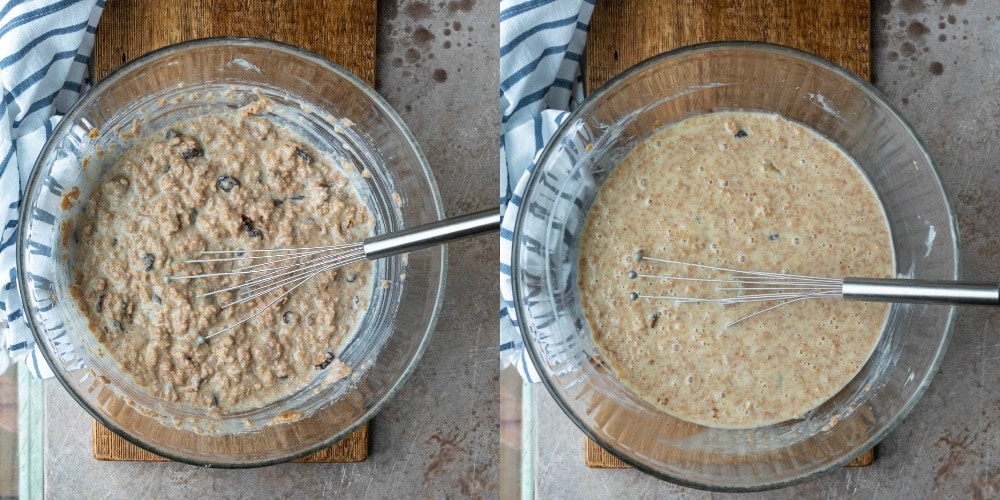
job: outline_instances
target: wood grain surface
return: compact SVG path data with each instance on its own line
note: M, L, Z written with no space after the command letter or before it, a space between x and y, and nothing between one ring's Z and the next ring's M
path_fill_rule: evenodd
M870 77L870 0L840 0L836 2L768 0L672 0L668 2L657 0L617 0L598 2L592 16L586 49L585 87L590 92L631 66L651 56L686 45L711 41L738 40L770 42L795 47L834 61L866 79Z
M123 64L152 50L183 41L216 36L234 36L263 38L298 46L319 54L343 66L371 85L375 80L376 0L175 0L169 1L147 0L108 0L97 31L93 56L93 75L95 82Z
M263 38L298 46L319 54L341 65L371 85L375 84L376 0L175 0L169 1L147 0L107 0L97 32L92 60L92 75L95 82L123 64L151 51L174 43L206 37L233 36ZM93 425L93 453L98 460L164 461L165 459L133 445L95 421ZM369 438L367 423L346 438L323 450L296 461L305 462L355 462L367 459Z
M95 459L103 461L139 461L162 462L169 460L134 445L97 422L93 421L92 429L93 453ZM293 461L301 463L346 463L363 461L367 458L369 449L369 424L365 423L346 437L333 445L301 458Z
M837 2L766 0L617 0L598 2L591 19L586 50L584 75L587 92L592 91L628 68L650 57L682 46L712 41L735 40L767 42L790 46L813 53L841 65L866 79L870 78L870 0L841 0ZM597 468L624 468L629 466L585 436L584 457L587 466ZM875 454L871 448L846 466L867 466L874 462Z
M628 464L613 455L588 437L585 436L584 443L584 460L587 467L594 468L630 468ZM875 454L874 447L863 453L852 461L845 465L845 467L861 467L868 466L874 463L875 459Z

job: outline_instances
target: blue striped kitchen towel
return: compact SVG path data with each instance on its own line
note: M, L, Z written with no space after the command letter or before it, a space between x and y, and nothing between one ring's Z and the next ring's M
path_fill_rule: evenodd
M524 351L513 303L510 271L513 228L528 175L545 144L568 114L583 97L581 65L589 22L594 6L594 0L502 0L500 4L500 88L501 134L500 138L501 186L500 198L502 218L500 247L500 284L502 301L500 315L502 368L513 364L525 380L534 382L539 379L534 367Z
M5 220L0 239L0 365L0 374L12 363L24 358L30 371L40 378L50 376L51 372L40 355L25 322L17 289L15 267L15 248L20 197L37 156L58 120L80 96L86 85L88 62L93 47L95 31L105 0L6 0L0 4L0 84L3 90L3 100L0 105L0 202Z

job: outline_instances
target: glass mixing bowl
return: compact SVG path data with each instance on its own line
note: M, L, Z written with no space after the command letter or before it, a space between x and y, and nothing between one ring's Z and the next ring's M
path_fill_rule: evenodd
M577 261L583 222L602 182L632 148L662 126L694 114L733 109L774 112L819 131L849 153L869 176L888 216L899 278L958 279L958 227L932 161L920 141L896 110L872 86L826 60L786 47L752 43L716 43L688 47L652 58L628 70L592 95L563 123L534 168L515 227L512 274L517 316L529 354L549 391L571 420L594 440L626 463L660 478L691 487L728 491L742 491L774 488L804 481L844 464L880 441L901 421L925 391L943 355L952 327L954 307L934 305L893 305L885 330L870 360L846 387L803 419L747 430L708 428L677 419L646 402L619 381L594 342L579 300Z
M68 228L114 158L128 147L134 122L151 131L178 118L247 104L257 91L273 100L274 121L366 169L369 174L348 176L376 219L376 235L442 219L443 208L431 170L414 139L396 113L373 90L343 68L301 49L263 40L224 38L193 41L158 50L130 63L92 87L58 125L37 162L25 190L18 237L18 280L28 322L57 377L75 399L102 424L134 443L164 457L190 463L226 467L262 466L302 456L336 442L373 416L397 392L413 370L427 344L437 318L445 283L446 249L442 246L376 262L374 284L386 279L390 286L374 286L369 308L354 337L339 357L353 369L353 375L332 384L323 380L324 371L307 388L265 407L215 419L200 410L152 398L126 375L95 340L68 289L74 251L63 236L65 220ZM62 195L75 186L80 189L80 201L67 211Z

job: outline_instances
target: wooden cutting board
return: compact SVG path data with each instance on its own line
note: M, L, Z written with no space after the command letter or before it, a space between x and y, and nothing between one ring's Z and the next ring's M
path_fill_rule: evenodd
M866 79L870 77L870 0L840 0L836 2L816 2L773 0L674 0L667 2L655 0L617 0L608 2L598 2L591 19L586 50L585 82L588 92L598 88L611 78L646 58L681 46L711 41L738 40L769 42L799 48L836 62Z
M354 73L371 86L375 85L376 15L376 0L371 0L108 0L98 27L92 59L92 78L96 82L118 67L150 51L175 43L204 37L231 36L265 38L301 47L326 57ZM93 425L93 454L99 460L161 461L165 459L133 445L95 421ZM367 458L369 445L369 429L367 423L349 436L327 448L297 461L304 462L358 462Z
M617 0L597 2L590 24L585 55L584 83L588 92L596 89L621 72L649 57L681 46L711 41L740 40L776 43L808 51L837 63L866 79L870 78L870 0L840 0L836 2L817 2L773 0ZM586 466L600 468L623 468L628 466L585 436L584 455ZM847 466L866 466L874 462L874 448L853 461Z
M343 66L374 87L375 76L376 0L107 0L96 35L92 73L95 82L123 64L152 50L183 41L214 36L239 36L263 38L298 46L319 54Z
M137 446L129 442L106 428L95 420L92 425L93 454L95 459L103 461L126 461L165 462L169 460ZM300 463L348 463L364 461L368 457L369 441L369 423L365 423L355 431L336 443L328 447L294 461Z

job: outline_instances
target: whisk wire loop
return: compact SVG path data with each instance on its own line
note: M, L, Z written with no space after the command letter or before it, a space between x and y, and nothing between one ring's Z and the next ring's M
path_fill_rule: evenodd
M686 296L641 294L632 291L629 296L632 300L643 299L670 300L676 304L695 303L716 303L722 305L729 305L747 303L775 303L728 323L728 327L789 304L803 300L821 298L834 298L842 296L842 280L792 274L744 270L647 256L639 252L633 257L636 262L647 260L688 270L698 270L724 274L724 277L702 277L672 274L660 274L640 273L633 270L628 273L629 279L656 279L669 282L717 283L716 291L732 295L710 296Z
M245 283L240 290L237 300L228 305L241 304L267 294L304 278L309 279L321 273L352 263L364 260L363 254L358 254L348 258L338 259L332 259L319 263L303 266L299 271L284 273L280 276L288 276L280 279L279 276L265 278L259 278L255 284Z
M489 209L367 238L361 242L333 245L291 248L219 250L207 250L200 253L201 257L179 262L190 265L206 264L215 265L230 263L238 266L227 271L168 276L172 280L190 280L231 276L253 276L237 284L201 294L196 297L207 297L227 292L236 292L236 299L224 305L223 309L275 293L282 292L252 314L225 328L196 338L200 344L215 336L230 331L254 319L304 284L323 273L364 260L374 260L445 243L449 241L500 229L500 212L496 209Z
M302 279L297 283L290 287L278 296L269 302L264 306L249 316L221 330L216 331L204 336L199 336L197 340L199 344L203 343L208 340L217 335L230 331L243 324L254 319L259 316L265 311L288 295L293 291L303 284L307 282L314 276L323 271L319 271ZM233 305L233 303L224 306L224 308Z
M630 272L627 277L676 281L719 283L716 292L735 295L695 297L628 293L631 300L646 299L669 300L675 303L714 302L722 305L748 303L775 303L727 324L730 326L783 306L806 299L837 298L853 300L929 304L974 305L1000 306L1000 284L993 282L980 282L941 280L864 278L848 277L840 279L758 271L751 271L645 256L641 251L632 257L638 263L646 260L668 265L679 266L689 271L695 269L718 273L729 273L723 278L704 278L681 275L677 276Z

